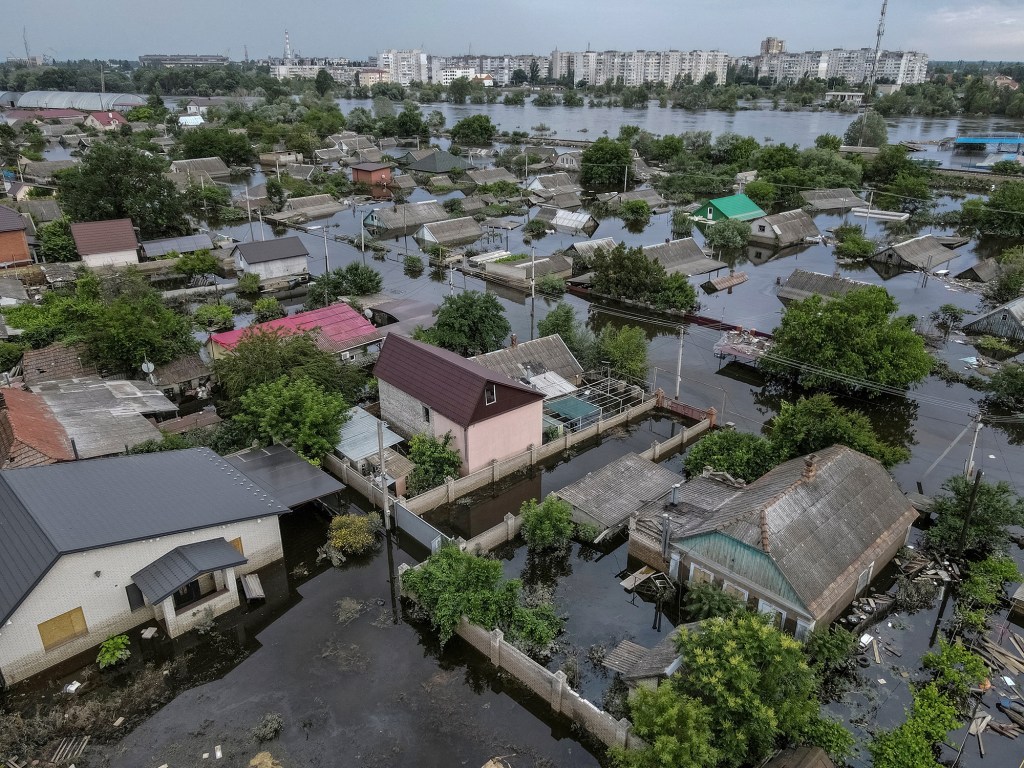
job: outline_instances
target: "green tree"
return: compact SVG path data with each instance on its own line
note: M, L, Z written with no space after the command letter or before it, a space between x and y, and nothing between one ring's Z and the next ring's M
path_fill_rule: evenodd
M998 275L983 286L982 291L983 300L986 305L994 308L1014 300L1024 292L1024 263L1014 263L1004 264Z
M757 435L728 429L714 431L700 439L688 452L684 460L684 467L688 476L692 478L701 474L707 465L717 471L726 472L735 478L749 483L765 474L778 463L777 454L769 440Z
M355 261L342 268L337 268L328 273L314 277L308 291L304 306L306 310L319 309L330 305L342 298L369 295L381 292L383 280L379 272L372 268Z
M941 764L935 759L935 745L946 738L947 732L961 726L955 707L938 690L934 682L915 691L913 708L904 724L890 731L881 731L868 746L874 768L941 768Z
M447 90L447 99L449 103L458 104L464 104L471 92L471 85L468 77L459 77L452 81Z
M643 329L637 326L626 325L616 328L610 324L603 327L598 337L599 350L603 360L609 362L612 372L619 376L636 381L646 381L648 370L647 338Z
M136 375L145 359L159 366L198 349L198 344L192 335L192 328L189 319L166 308L157 293L152 292L140 297L122 297L98 306L88 323L75 330L84 336L94 362L101 368L124 375Z
M314 83L314 87L318 95L322 97L326 96L334 87L335 83L334 79L326 70L321 68L317 74Z
M841 225L835 229L834 235L837 243L835 249L836 255L843 258L856 259L866 259L872 256L877 250L877 244L872 240L866 237L862 228L856 225Z
M922 667L934 671L934 681L939 691L945 694L956 704L962 707L967 703L971 688L977 686L988 677L989 672L984 659L966 648L959 639L952 642L939 638L939 651L927 653L922 657Z
M925 378L932 369L932 359L925 350L922 338L914 332L915 316L894 316L900 307L882 287L868 286L827 302L816 296L789 304L775 333L773 348L761 359L761 369L773 376L790 379L807 388L839 389L873 394L875 385L904 388Z
M178 147L182 157L187 159L213 157L220 157L228 166L246 165L254 158L254 151L246 135L235 133L226 128L214 127L206 127L182 132Z
M462 464L462 458L458 451L451 447L454 439L449 431L441 439L425 434L418 434L411 437L409 456L415 467L408 481L408 492L412 497L443 484L448 477L458 478Z
M988 388L990 400L1000 406L1014 410L1024 409L1024 365L1018 364L1008 364L1003 366L990 378Z
M858 117L850 124L844 136L843 143L848 146L858 146L881 147L888 143L888 132L884 118L876 112L870 111Z
M595 335L578 320L574 308L565 302L559 302L538 324L538 335L543 336L558 334L577 360L586 371L592 369L600 363L600 353Z
M179 256L174 266L174 271L190 279L201 276L214 275L220 267L219 260L207 249L201 249L194 252L184 254Z
M231 330L234 326L234 317L231 309L227 304L203 304L196 309L192 316L195 327L202 331L213 332Z
M612 140L607 137L601 137L583 151L581 158L581 169L580 182L586 189L606 189L617 188L631 178L633 162L631 149L627 144Z
M563 549L569 543L574 530L571 505L551 493L539 504L536 499L529 499L520 506L523 536L531 552L554 549Z
M46 262L67 262L80 260L75 242L71 233L70 222L67 218L60 218L40 226L37 230L37 236L42 256Z
M665 267L659 262L646 256L642 248L629 248L624 243L620 243L610 251L598 249L590 261L590 268L594 271L593 288L596 293L606 295L616 299L646 302L652 302L662 289L666 274Z
M842 145L842 139L836 135L828 133L817 136L815 140L815 147L819 149L824 149L835 152L839 151Z
M291 378L283 376L276 380L260 384L242 395L238 412L233 417L233 421L253 439L265 445L278 442L285 443L310 462L318 463L322 457L332 451L337 442L339 431L347 418L348 405L339 394L331 393L307 378Z
M987 200L973 199L965 201L962 210L965 221L976 229L979 234L987 234L1019 239L1024 237L1024 182L1014 181L1001 184L990 193Z
M164 164L159 158L141 152L129 144L107 141L94 145L75 168L58 173L58 195L65 213L72 221L97 221L128 218L139 228L143 239L147 239L188 234L190 228L185 218L180 196L172 182L164 177Z
M904 448L891 445L880 440L873 428L869 419L861 413L841 407L835 403L830 395L822 393L808 397L800 397L796 403L783 402L779 414L772 420L769 438L780 462L815 452L837 444L845 445L878 460L888 468L908 460L911 454Z
M511 327L505 316L504 309L494 294L469 290L445 297L441 305L435 312L436 322L430 329L416 329L415 338L452 351L465 357L491 352L501 348L505 338L511 333Z
M667 765L680 768L713 768L718 765L722 756L714 744L714 733L717 719L709 708L696 699L680 694L672 680L665 680L654 690L644 687L638 688L629 703L634 732L647 745L643 750L612 748L613 763L620 768L662 768Z
M619 216L627 225L634 226L645 226L649 223L652 213L650 206L645 200L628 200L621 205L619 209Z
M764 210L770 210L777 198L778 194L778 190L776 186L770 182L762 180L756 180L746 184L743 191L754 203Z
M288 314L276 297L268 296L259 299L253 303L254 323L263 323L282 318Z
M986 553L1004 551L1008 540L1007 527L1024 525L1024 503L1007 482L991 483L983 481L979 487L974 511L970 519L965 538L965 550ZM935 497L933 511L937 519L935 523L926 533L926 542L929 548L944 555L955 555L971 497L974 479L962 476L955 476L948 479L942 486L944 493Z
M452 140L458 144L472 146L482 146L490 144L498 130L487 115L474 115L458 121L451 129Z
M732 265L746 246L751 233L751 228L749 222L727 219L709 225L705 233L705 240L714 252Z
M735 596L728 594L720 587L710 583L688 583L683 603L687 618L691 621L700 621L715 617L727 617L746 611L746 604Z
M943 339L946 340L951 332L959 330L967 313L967 311L954 304L947 303L940 306L939 309L930 313L929 318L933 325L943 332Z

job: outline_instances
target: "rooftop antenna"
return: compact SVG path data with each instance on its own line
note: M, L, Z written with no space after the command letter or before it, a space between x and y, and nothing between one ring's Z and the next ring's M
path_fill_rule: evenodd
M862 123L858 146L863 146L867 122L867 116L870 111L870 102L874 95L874 88L877 75L878 62L880 58L882 41L884 36L885 28L885 19L887 8L888 0L883 0L881 12L877 31L876 44L869 75L867 94L868 106L862 117Z
M291 49L289 34L287 30L285 30L284 61L288 63L291 59L292 54Z
M243 45L244 55L244 61L247 62L249 61L248 51L247 49L247 45Z

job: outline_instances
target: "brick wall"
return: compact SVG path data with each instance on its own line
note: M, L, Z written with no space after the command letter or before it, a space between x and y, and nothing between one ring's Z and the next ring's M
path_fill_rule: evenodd
M134 612L130 609L125 589L132 575L178 546L219 537L230 541L240 536L248 563L235 569L238 575L251 572L284 557L277 516L268 517L66 555L60 558L16 611L8 624L0 628L0 669L7 684L14 683L97 645L109 637L151 620L156 616L155 607L148 604ZM77 607L81 607L89 630L88 634L47 651L43 647L37 625Z
M387 422L389 426L404 437L409 438L416 434L424 433L433 435L431 423L423 419L423 404L419 401L385 381L379 380L379 394L381 409L381 419Z

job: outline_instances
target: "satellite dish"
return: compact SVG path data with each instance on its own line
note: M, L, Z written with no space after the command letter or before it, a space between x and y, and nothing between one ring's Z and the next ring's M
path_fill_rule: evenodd
M148 374L152 373L155 369L155 365L147 360L142 364L141 369L144 373Z

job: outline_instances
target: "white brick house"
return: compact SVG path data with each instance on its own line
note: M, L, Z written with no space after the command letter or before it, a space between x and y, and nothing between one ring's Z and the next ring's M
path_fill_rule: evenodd
M244 474L208 449L190 450L108 458L0 472L0 684L9 685L94 647L109 637L155 619L172 638L192 628L209 608L216 616L239 605L236 578L283 557L278 516L289 509Z

